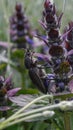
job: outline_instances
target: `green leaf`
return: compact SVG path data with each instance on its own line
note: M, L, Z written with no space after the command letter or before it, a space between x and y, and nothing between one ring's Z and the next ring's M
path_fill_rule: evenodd
M69 93L64 92L66 93L62 93L56 94L54 95L54 99L59 99L64 100L69 99L73 97L73 93L71 93L67 92Z
M73 130L73 111L71 114L71 121L70 119L71 123L71 130Z
M24 56L24 50L22 50L16 49L13 53L12 51L12 56L11 57L15 59L16 58L20 58L18 59L22 58L23 60Z
M0 75L2 75L6 70L7 64L5 63L1 63L0 66Z
M38 94L40 92L36 89L21 89L21 91L20 89L18 93L17 91L17 95L22 94Z

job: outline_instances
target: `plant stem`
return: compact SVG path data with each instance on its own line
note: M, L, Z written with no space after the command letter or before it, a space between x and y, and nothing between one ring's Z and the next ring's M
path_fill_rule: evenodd
M62 108L65 103L64 102L62 103L56 104L49 106L41 108L36 109L29 112L27 112L25 113L24 111L24 110L28 108L33 104L41 99L48 97L46 98L52 98L52 96L50 95L45 95L40 97L36 99L35 99L24 107L22 108L17 112L9 118L3 122L1 123L0 124L0 130L2 127L2 129L12 125L26 120L30 120L34 118L37 118L38 116L38 118L45 115L46 114L49 116L47 113L43 113L43 112L51 110L62 109ZM70 121L70 114L68 111L64 113L64 118L65 130L71 130ZM66 103L66 108L67 106L68 108L68 105L70 105L69 107L71 107L71 105L70 104L67 104L68 103L70 102L68 100ZM71 101L71 102L73 106L73 101ZM23 112L24 112L23 114L22 112ZM18 120L15 120L16 119Z
M10 61L11 57L10 52L11 51L10 46L10 40L9 27L9 6L6 10L6 6L4 0L1 1L2 3L4 13L4 17L6 24L6 32L8 45L8 47L9 45L7 54L8 60L7 65L10 66ZM9 70L8 75L10 75L10 71Z
M36 113L41 112L48 110L54 110L59 108L59 105L51 105L53 106L48 106L40 108L33 110L32 110L28 112L19 114L14 117L15 118L11 120L13 120L18 118L22 118L22 117L31 115Z
M44 95L35 99L25 106L18 111L6 120L5 119L4 123L7 123L15 119L16 115L17 116L22 112L28 108L33 104L37 102L42 99L47 98L52 98L54 96L50 95Z
M25 73L23 71L21 74L22 84L22 88L26 87L25 86L25 78L24 80Z
M43 115L40 113L39 113L25 117L19 119L10 123L9 122L9 126L8 124L7 127L21 122L27 120L32 120L34 118L39 118Z
M70 113L68 112L64 112L64 120L65 130L71 130L71 126L70 119Z
M19 59L20 66L21 70L19 71L21 76L21 81L22 83L21 84L23 89L25 86L25 78L24 65L24 59L22 58L23 59Z

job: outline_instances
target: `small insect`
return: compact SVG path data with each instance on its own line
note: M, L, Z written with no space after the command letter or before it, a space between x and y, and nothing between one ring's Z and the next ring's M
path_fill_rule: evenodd
M32 57L32 53L28 48L25 54L24 62L26 69L30 69L33 65L34 64L33 61Z
M32 81L41 92L46 93L47 93L47 88L45 86L44 81L43 83L45 76L45 72L43 68L42 70L42 66L39 66L38 63L37 59L34 59L32 54L28 49L25 55L25 66L28 70L28 71L30 78Z

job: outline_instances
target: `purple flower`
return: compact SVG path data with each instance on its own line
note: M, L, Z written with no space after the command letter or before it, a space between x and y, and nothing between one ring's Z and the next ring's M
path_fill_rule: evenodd
M8 103L7 103L10 96L13 96L21 89L19 88L12 89L13 85L12 84L12 78L11 80L12 76L11 76L6 79L2 76L0 76L0 111L6 111L10 109L10 106L8 106Z
M7 94L8 98L13 96L22 88L16 88L12 89L8 91L7 90Z
M33 46L34 42L32 38L31 40L29 37L27 37L25 38L28 43Z
M0 111L5 111L10 110L10 107L6 106L0 106Z
M18 48L27 48L27 43L29 43L28 46L32 45L33 41L32 37L33 39L33 37L30 24L29 21L23 12L23 9L21 3L16 3L15 9L15 13L10 17L10 38L12 42L16 43ZM28 36L28 39L26 39L26 36Z
M72 48L73 50L73 22L71 22L73 21L69 22L68 26L65 28L64 33L68 32L65 38L65 42L64 43L67 50L70 51Z

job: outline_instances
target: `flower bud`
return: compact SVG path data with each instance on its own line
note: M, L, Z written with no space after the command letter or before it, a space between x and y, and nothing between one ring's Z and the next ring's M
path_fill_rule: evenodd
M53 111L45 111L42 113L44 117L52 118L55 114L55 112Z

